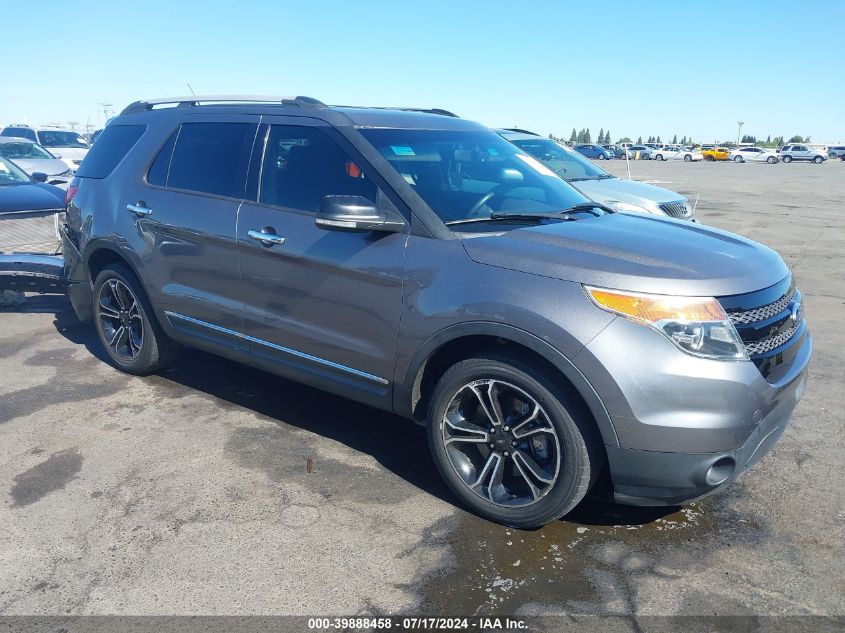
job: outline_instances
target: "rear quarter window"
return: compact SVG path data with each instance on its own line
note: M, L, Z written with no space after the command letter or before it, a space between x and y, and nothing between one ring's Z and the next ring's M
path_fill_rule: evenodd
M79 177L99 179L107 178L137 142L146 129L146 125L118 125L114 124L106 127L86 156L76 174Z

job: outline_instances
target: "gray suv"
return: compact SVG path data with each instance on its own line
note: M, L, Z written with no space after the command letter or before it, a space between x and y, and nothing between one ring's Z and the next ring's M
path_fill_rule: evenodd
M599 480L620 503L670 506L720 490L766 454L783 432L804 388L812 343L789 269L775 252L748 239L681 220L618 213L586 198L536 159L479 124L433 112L327 106L310 98L136 101L106 127L72 182L64 242L68 293L79 317L92 320L111 361L125 373L146 374L167 366L179 344L194 346L427 424L431 452L440 472L460 502L487 518L516 527L535 527L568 513Z

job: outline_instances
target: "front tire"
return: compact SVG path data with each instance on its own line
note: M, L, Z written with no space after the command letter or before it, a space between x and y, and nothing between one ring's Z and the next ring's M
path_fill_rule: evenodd
M605 156L603 154L599 154L597 158L599 160L605 160Z
M813 163L818 164L822 163L824 159L823 158L822 156L817 156L813 158Z
M140 282L131 270L120 264L112 264L105 267L95 279L93 294L93 312L98 336L113 365L129 374L144 375L161 370L169 364L175 349L174 344L163 331L155 318L152 308Z
M737 156L735 157L734 158L734 162L739 163L740 163L744 162L744 158L743 160L742 156Z
M685 154L684 157L684 161L687 162L691 162L692 160L692 156L688 154Z
M663 155L659 154L658 153L655 157L655 160L659 161L663 161L664 160Z
M705 158L706 161L710 162L714 162L715 158L711 155L706 155Z
M773 156L771 156L767 158L767 163L772 164L776 163L777 162L777 158Z
M787 155L788 156L784 156L782 160L783 160L784 163L790 163L794 160L793 159L791 156Z
M428 433L430 449L439 472L451 489L466 506L487 519L517 528L537 527L563 516L575 507L586 494L599 471L602 462L601 443L586 414L576 401L559 387L559 381L511 356L491 353L462 361L451 367L438 381L431 400Z

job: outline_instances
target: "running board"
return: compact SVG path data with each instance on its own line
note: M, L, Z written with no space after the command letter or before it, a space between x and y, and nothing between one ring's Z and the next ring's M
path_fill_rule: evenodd
M24 254L0 254L0 292L7 290L38 293L63 294L66 286L63 257L59 256Z

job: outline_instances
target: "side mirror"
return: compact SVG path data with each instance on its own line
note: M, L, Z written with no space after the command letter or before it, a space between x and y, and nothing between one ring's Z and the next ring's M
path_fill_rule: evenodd
M315 224L320 227L326 229L353 231L384 231L393 232L401 229L404 223L389 220L386 213L378 209L375 203L366 198L360 196L338 195L328 195L323 198L320 210L315 219Z
M48 177L49 176L45 173L41 172L34 172L31 177L33 181L43 183L47 181Z
M54 152L50 152L53 156L53 157L57 159L61 159L62 157L62 155Z

